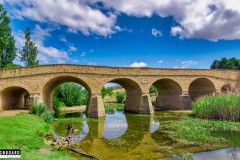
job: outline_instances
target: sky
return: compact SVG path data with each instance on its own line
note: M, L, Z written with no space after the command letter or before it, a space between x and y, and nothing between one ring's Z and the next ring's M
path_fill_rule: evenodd
M54 0L0 0L8 14L11 20L10 24L16 43L17 48L22 48L24 41L22 31L29 27L32 34L32 39L36 44L39 50L38 59L41 64L55 64L62 63L86 65L114 66L123 67L142 67L165 68L199 68L208 69L213 61L220 58L225 57L229 58L233 57L240 58L240 0L143 0ZM21 64L17 59L15 62Z

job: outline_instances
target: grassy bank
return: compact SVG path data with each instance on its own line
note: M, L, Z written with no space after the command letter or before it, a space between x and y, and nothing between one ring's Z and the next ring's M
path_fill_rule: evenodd
M55 150L51 150L51 148L47 145L44 142L44 133L50 132L51 128L50 124L45 123L42 118L38 117L39 116L23 113L21 113L17 115L12 117L0 117L0 123L1 121L0 129L1 133L0 134L0 148L3 149L21 149L21 155L22 159L26 159L37 160L41 159L62 160L68 159L70 160L74 158L70 157L66 151L60 152ZM41 148L49 148L50 150L49 152L44 153L40 153L39 149Z
M105 110L115 109L118 110L124 110L124 103L104 103L104 106Z

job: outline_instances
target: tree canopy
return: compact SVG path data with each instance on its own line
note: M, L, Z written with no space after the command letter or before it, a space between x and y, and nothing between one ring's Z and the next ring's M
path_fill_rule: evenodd
M39 63L38 59L37 61L37 56L39 52L34 42L32 41L31 40L31 33L29 28L27 28L23 33L25 37L25 44L23 48L20 52L20 61L21 61L27 66L31 66L38 65Z
M15 41L13 36L11 35L12 31L10 27L9 26L10 20L8 16L7 17L7 13L4 9L1 3L0 6L0 68L2 68L9 64L12 64L14 59L16 58L16 54Z
M210 67L212 69L226 69L235 70L239 70L240 68L240 59L237 59L234 57L228 59L224 57L222 59L218 60L214 60Z

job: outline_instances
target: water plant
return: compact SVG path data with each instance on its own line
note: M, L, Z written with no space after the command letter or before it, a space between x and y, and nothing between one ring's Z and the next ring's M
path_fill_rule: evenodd
M192 107L196 117L206 119L228 120L235 121L239 121L240 119L240 96L238 95L219 95L217 96L207 96L199 99L194 103Z

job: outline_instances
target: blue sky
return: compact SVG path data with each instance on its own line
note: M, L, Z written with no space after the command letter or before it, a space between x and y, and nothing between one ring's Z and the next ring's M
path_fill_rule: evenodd
M38 58L41 64L70 63L75 64L131 67L177 68L209 68L213 60L225 57L229 58L234 57L240 58L240 2L236 0L229 2L222 0L168 0L164 1L150 0L143 1L129 0L45 0L40 1L34 0L11 0L10 2L6 0L0 0L4 7L8 12L11 19L11 25L16 42L16 47L21 48L24 40L21 31L29 27L32 33L32 38L36 43L40 52Z

